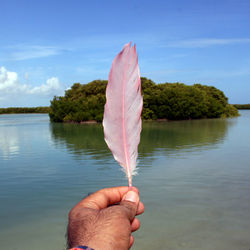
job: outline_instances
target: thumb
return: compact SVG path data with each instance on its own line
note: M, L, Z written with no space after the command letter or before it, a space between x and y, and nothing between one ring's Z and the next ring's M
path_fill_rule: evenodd
M120 201L120 206L123 206L125 209L126 214L129 220L132 221L134 218L136 214L139 203L139 196L137 192L130 190L124 195L121 202Z

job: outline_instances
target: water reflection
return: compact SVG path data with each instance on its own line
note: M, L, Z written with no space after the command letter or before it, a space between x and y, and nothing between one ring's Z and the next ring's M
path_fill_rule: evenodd
M47 129L46 127L49 121L47 114L10 114L6 115L0 115L0 155L5 161L21 154L28 154L32 150L29 146L31 141L33 141L38 134L41 138L45 137L46 142L49 139L50 133L46 133Z
M199 151L206 148L217 145L223 142L228 133L228 129L238 121L235 119L205 119L203 120L177 121L171 122L148 122L144 123L143 128L140 146L139 149L141 154L147 155L148 153L160 150L165 151L169 153L177 151Z
M143 124L143 128L141 136L141 142L139 146L139 154L141 159L148 156L152 156L159 151L163 151L164 154L173 154L189 151L199 151L222 143L226 136L229 128L238 121L235 119L208 119L204 120L181 121L169 122L146 122ZM104 141L103 129L101 124L86 124L82 125L76 124L58 124L52 123L50 126L52 137L57 147L67 147L68 150L77 156L84 154L90 155L96 159L101 159L110 157L110 153Z
M17 155L18 155L20 150L19 141L18 131L17 131L16 127L9 127L6 129L5 127L1 127L0 130L0 152L4 160L5 160L12 156Z
M64 148L66 146L68 150L76 155L80 155L85 154L92 155L96 159L101 159L107 156L108 149L104 141L102 126L101 124L79 124L55 123L51 123L50 126L51 133L56 147L60 147Z

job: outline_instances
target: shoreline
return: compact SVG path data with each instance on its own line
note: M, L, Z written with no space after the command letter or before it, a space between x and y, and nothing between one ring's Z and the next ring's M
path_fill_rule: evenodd
M197 118L179 119L165 119L167 118L152 120L150 119L146 120L142 120L142 122L157 122L161 123L168 122L185 121L203 120L210 119L214 120L217 119L228 119L236 118L240 116L240 113L238 116L226 117L206 118L208 117L201 118ZM90 120L77 122L72 120L73 121L55 122L51 121L52 123L56 123L73 124L101 124L102 122L102 121L100 122L96 120ZM0 113L0 115L17 115L38 114L47 114L49 117L49 113L45 113L33 112L35 113L29 112L31 113ZM242 110L250 110L250 109L239 109Z

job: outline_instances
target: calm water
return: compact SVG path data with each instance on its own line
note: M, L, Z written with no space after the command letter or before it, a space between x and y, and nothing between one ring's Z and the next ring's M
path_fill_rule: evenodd
M234 119L224 119L153 123L144 123L139 153L139 173L134 179L134 184L140 189L141 197L146 207L146 211L141 217L141 229L135 235L134 249L138 250L147 248L169 250L183 249L226 250L250 250L250 111L241 111L242 116ZM101 125L49 124L48 115L0 115L0 249L37 250L64 249L67 214L70 208L88 193L108 186L127 185L127 181L104 143Z

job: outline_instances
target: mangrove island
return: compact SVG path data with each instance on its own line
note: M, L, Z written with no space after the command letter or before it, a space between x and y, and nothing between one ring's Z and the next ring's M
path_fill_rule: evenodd
M228 99L222 91L212 86L208 86L199 84L195 84L191 86L180 83L166 83L156 84L151 80L144 77L141 78L143 102L142 120L181 120L190 119L213 118L222 118L238 116L238 110L232 105L228 104ZM66 91L64 96L55 96L51 103L49 115L52 122L79 122L94 121L101 122L103 118L104 106L106 101L105 94L107 80L95 80L87 84L74 83L71 88Z

